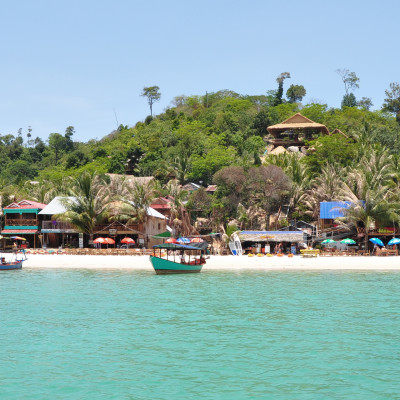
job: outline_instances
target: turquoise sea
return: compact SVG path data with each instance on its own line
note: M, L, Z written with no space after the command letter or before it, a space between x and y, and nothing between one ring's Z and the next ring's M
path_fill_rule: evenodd
M50 270L24 269L0 273L0 399L171 399L363 399L400 399L400 273L368 272L204 272L196 275L158 276L150 272L87 270Z

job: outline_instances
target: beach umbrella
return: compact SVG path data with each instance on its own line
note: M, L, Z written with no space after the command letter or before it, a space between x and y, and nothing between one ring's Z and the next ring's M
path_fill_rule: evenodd
M190 243L190 239L183 237L179 237L176 241L178 242L176 243L182 244L186 244Z
M371 242L380 246L384 246L383 241L382 243L381 239L377 238L372 238L368 240L371 241Z
M194 238L193 237L190 241L190 243L199 243L204 242L204 240L198 237Z
M93 242L93 243L100 244L105 244L107 243L105 238L101 237L96 238Z
M341 239L340 243L348 245L351 244L356 244L356 243L353 239L347 238L342 240Z
M126 237L122 239L121 242L122 243L131 244L135 244L135 243L134 239L133 239L129 237Z
M320 243L323 244L329 244L336 243L336 241L332 239L325 239L325 240Z
M176 239L171 237L172 238L168 238L165 242L166 243L172 244L176 244L177 242L177 240Z
M115 244L115 240L111 238L107 237L105 238L103 239L105 239L105 243L108 244Z
M395 245L400 244L400 239L398 238L392 238L388 243L388 245Z
M27 241L26 240L26 239L22 237L17 236L13 236L11 237L10 238L10 239L17 240Z

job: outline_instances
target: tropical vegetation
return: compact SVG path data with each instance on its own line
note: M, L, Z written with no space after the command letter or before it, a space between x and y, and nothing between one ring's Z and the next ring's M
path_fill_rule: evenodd
M352 201L352 205L341 222L357 229L367 230L376 223L398 225L400 213L400 92L398 83L391 83L381 109L371 111L372 102L367 97L357 100L353 92L359 87L359 79L353 71L337 70L346 88L341 109L318 103L300 104L307 91L302 85L292 84L285 93L283 87L290 74L286 71L277 78L278 88L261 95L243 95L227 90L195 96L177 96L165 111L155 116L151 115L133 126L123 125L100 140L89 140L86 144L73 139L76 131L71 125L62 133L51 133L46 141L33 136L33 128L0 135L0 198L2 207L17 199L27 198L47 203L56 195L73 195L78 201L69 203L68 220L90 235L94 224L103 219L117 219L143 221L146 217L145 209L156 197L169 195L171 199L171 222L178 232L188 233L198 217L208 220L210 229L223 229L231 221L241 228L264 229L284 224L293 218L314 221L318 218L319 202L334 200ZM338 132L328 136L321 136L309 142L307 154L292 152L276 155L269 154L269 145L265 139L267 127L285 120L297 112ZM138 184L131 186L113 182L103 176L108 173L121 175L152 176L156 178L151 187ZM214 196L201 189L190 194L181 188L186 182L195 182L204 188L211 184L218 185ZM154 102L161 97L158 86L144 88L142 95L146 97L152 114ZM124 205L115 212L116 201ZM287 219L278 218L283 213Z

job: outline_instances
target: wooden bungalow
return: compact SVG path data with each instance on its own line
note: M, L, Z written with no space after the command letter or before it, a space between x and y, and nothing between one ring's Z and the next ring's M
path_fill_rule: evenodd
M305 141L314 139L320 135L329 135L329 130L325 125L317 123L307 118L299 113L297 113L288 119L278 124L270 126L267 129L269 133L269 137L267 137L267 141L276 147L281 145L285 148L292 146L305 146Z
M40 211L46 207L46 205L35 201L27 200L21 200L23 201L13 203L3 208L3 212L5 220L4 224L4 228L1 232L2 235L12 235L26 238L29 245L35 248L39 243L40 244L38 240L40 232L41 219L39 215Z

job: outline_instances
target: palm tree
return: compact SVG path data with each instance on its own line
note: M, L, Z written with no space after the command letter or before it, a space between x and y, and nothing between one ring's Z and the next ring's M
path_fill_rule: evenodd
M344 217L338 218L338 222L342 225L348 228L355 228L360 236L364 235L366 249L368 244L368 238L371 228L377 223L398 223L400 220L400 195L398 187L391 187L388 183L392 175L390 163L384 163L382 158L377 158L371 157L370 161L366 159L361 163L362 169L352 171L348 177L348 183L343 184L340 195L341 200L349 202L351 204L349 208L343 207Z
M127 179L123 179L121 191L115 195L118 200L115 204L112 220L113 219L130 223L146 223L148 213L148 209L155 196L153 180L147 183L141 183L136 181L132 182Z
M181 188L177 180L172 180L166 185L165 189L165 193L173 200L170 204L171 208L170 213L170 223L175 232L175 236L182 235L199 234L192 225L191 223L189 214L186 210L184 206L184 201L187 197L187 192Z
M30 199L44 204L48 204L53 198L59 194L57 189L53 182L49 181L42 180L38 181L31 181L29 180L24 183L24 190L26 190L27 194Z
M334 164L328 164L321 170L321 174L314 179L311 189L310 187L301 198L302 203L308 211L306 213L312 216L313 220L317 220L320 209L320 202L337 200L340 196L340 191L344 183L343 178L347 173L346 169Z
M72 186L69 193L72 198L65 198L63 202L68 211L56 217L71 224L81 232L89 235L92 240L94 230L96 225L104 221L107 216L110 203L112 199L106 179L104 175L97 175L96 172L92 173L86 171L72 180Z

